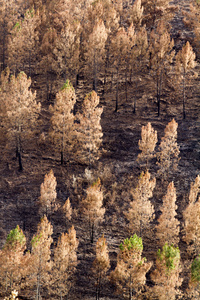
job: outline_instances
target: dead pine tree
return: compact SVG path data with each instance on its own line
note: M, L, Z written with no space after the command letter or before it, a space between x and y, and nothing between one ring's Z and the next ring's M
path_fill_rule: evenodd
M146 163L146 169L147 171L148 167L149 160L155 156L154 152L156 144L157 144L157 131L152 128L150 121L146 126L142 126L141 133L141 140L138 141L139 148L142 152L139 154L137 160L140 161L145 161Z
M152 289L152 296L148 299L152 299L156 296L158 300L173 300L177 299L177 296L181 294L179 287L181 286L182 282L182 278L180 278L180 272L182 271L180 261L180 252L179 248L172 245L168 245L166 242L163 247L157 251L156 262L156 268L151 274L151 278L155 284Z
M47 174L45 176L44 181L41 185L40 190L40 194L39 203L41 207L41 211L50 217L53 211L55 211L58 209L58 205L56 204L57 194L56 189L57 183L56 178L54 175L53 170L52 170Z
M166 241L169 245L174 244L172 245L177 246L179 242L179 240L180 222L174 217L178 214L176 213L177 205L175 204L176 200L176 189L173 182L171 182L168 186L167 190L167 194L164 196L163 200L163 204L161 208L161 214L158 219L158 225L154 228L156 228L156 237L158 238L159 242L159 246L165 245Z
M160 106L163 88L166 81L165 79L168 75L173 58L175 54L175 51L173 51L174 41L170 39L170 34L165 26L164 22L159 22L156 29L152 30L150 35L149 48L149 59L150 73L154 80L156 84L157 111L158 117L160 116Z
M1 66L0 71L4 70L6 68L7 64L7 58L9 54L9 51L8 42L12 29L14 25L17 21L21 12L21 7L23 6L23 2L22 0L15 2L17 1L12 0L8 1L7 0L5 1L1 1L0 6L0 60L1 58L0 63Z
M39 13L34 11L34 9L30 9L25 12L24 18L20 20L15 24L13 28L9 39L9 43L8 64L11 70L13 70L15 74L20 70L25 70L25 66L28 65L28 76L31 77L32 73L32 68L36 67L37 52L38 50L39 33L37 29L40 23Z
M135 232L141 236L142 236L143 232L144 229L148 229L150 221L153 220L154 216L154 208L149 199L153 196L153 191L155 187L156 183L156 178L150 180L150 174L147 170L146 173L142 172L139 178L138 183L135 189L131 192L133 200L133 201L130 202L130 206L129 210L125 214L126 217L129 222L129 228L132 234L133 233Z
M126 239L120 244L119 249L120 247L117 257L117 263L116 268L112 271L110 275L110 279L116 286L118 292L122 295L123 299L130 299L128 300L140 299L144 285L146 284L146 274L150 269L153 263L149 262L146 262L146 258L142 256L143 246L142 239L135 234L129 238L131 239Z
M56 149L60 152L61 160L61 165L65 164L64 163L64 157L67 153L68 159L73 156L72 153L73 153L72 149L75 141L75 135L74 116L73 112L76 99L75 91L71 83L70 83L68 79L61 89L56 95L56 98L54 106L50 106L50 111L52 114L51 121L50 119L51 125L49 133L50 139L54 144Z
M94 261L93 264L92 270L96 279L96 300L98 300L100 299L100 295L103 283L105 283L106 275L106 274L110 267L110 261L109 256L107 243L105 238L103 234L102 237L99 238L96 244L96 256Z
M129 65L130 73L130 77L129 81L132 86L134 82L134 98L133 109L133 113L136 113L137 108L137 104L138 84L138 80L141 81L141 74L146 71L146 62L148 59L148 38L147 31L145 26L142 27L141 27L136 31L135 44L131 49L130 58L130 67ZM136 1L133 3L136 4Z
M177 133L178 123L173 119L172 121L168 123L165 129L165 133L164 137L162 137L157 154L157 163L159 167L158 174L162 175L162 179L166 179L169 177L169 173L172 171L177 169L179 158L179 153L180 153L178 144L177 143Z
M193 0L190 6L190 11L186 13L187 19L184 19L185 23L191 28L192 26L192 29L195 34L194 40L195 44L195 50L198 54L199 56L200 52L199 46L200 36L200 4L198 0Z
M76 237L76 231L72 225L67 234L62 233L58 240L57 244L54 250L53 261L52 268L50 276L50 284L48 285L48 289L51 294L52 295L59 298L59 296L61 300L68 296L69 292L74 280L74 274L76 270L77 263L77 255L78 241Z
M200 252L200 217L199 219L200 211L200 195L199 197L200 189L200 176L198 175L195 180L194 183L191 183L189 195L189 202L186 208L183 213L184 224L183 233L183 240L187 243L188 247L188 251L191 253L192 252L199 256Z
M87 94L84 100L82 108L82 113L77 114L75 132L77 139L74 145L74 152L78 161L82 163L88 164L90 168L94 162L100 158L101 152L100 148L102 144L102 136L103 136L101 124L100 123L101 119L101 115L104 108L98 107L99 103L99 98L95 91L90 92L92 93Z
M74 84L75 91L78 83L78 77L80 65L80 59L79 61L80 51L80 35L82 31L81 20L82 16L85 12L85 10L81 11L81 4L79 1L67 2L62 0L58 0L49 3L49 7L48 9L51 15L51 25L55 30L57 34L55 41L53 53L55 55L55 59L53 68L60 81L61 76L66 81L68 77ZM74 22L75 18L77 20Z
M111 48L111 62L115 69L116 80L115 85L116 83L116 87L115 108L115 112L117 112L119 107L119 86L121 78L121 74L124 66L125 66L125 73L126 95L127 98L127 77L131 56L131 52L132 48L135 44L135 36L136 38L134 26L131 24L127 31L123 28L125 27L120 27L114 36L113 37L112 36L110 50Z
M71 220L73 211L71 205L69 197L65 202L65 203L62 207L62 211L65 217L65 219L70 221Z
M83 217L88 223L91 243L93 243L94 239L95 227L97 227L103 220L105 212L105 208L101 207L103 206L103 192L101 188L101 183L99 177L96 182L94 182L91 186L87 188L86 192L86 196L81 202L80 207Z
M52 237L53 231L53 227L48 220L46 216L44 216L38 226L37 232L34 236L31 241L31 258L30 265L31 263L30 273L26 276L26 281L29 288L35 289L35 300L41 300L43 289L44 287L48 286L50 278L50 272L52 267L51 256L51 251L50 247L53 241Z
M85 46L86 50L85 56L87 60L86 66L87 70L86 69L87 73L88 73L92 72L93 84L93 89L96 93L97 92L98 84L99 74L102 68L103 63L105 59L105 45L107 38L107 31L103 21L102 20L98 20L94 26L92 31L88 38Z
M196 65L195 58L196 56L194 52L193 51L192 47L188 41L187 41L186 45L177 53L176 58L176 71L179 78L179 81L182 81L182 86L183 112L183 119L187 118L186 117L186 110L185 106L186 102L186 95L187 81L192 74L192 70Z
M3 102L2 106L4 107L5 112L2 116L2 121L3 125L7 132L7 140L11 145L15 145L16 153L16 157L18 158L19 166L19 171L23 170L22 159L22 144L33 136L34 132L34 128L40 113L41 107L40 103L37 103L36 98L36 92L32 93L31 88L30 90L31 81L24 72L20 72L17 77L14 75L10 76L10 70L6 69L1 75L0 95Z
M43 71L45 75L46 79L46 97L47 101L51 100L51 96L54 88L54 75L56 74L57 66L56 57L54 54L56 48L58 36L57 38L57 32L55 28L49 27L48 28L42 38L42 40L40 50L41 58L40 56L39 66Z
M26 238L19 226L17 225L16 229L11 230L7 237L3 248L0 252L0 271L1 291L9 292L9 293L16 289L20 291L22 287L22 280L26 275L27 267L28 263L29 253L25 255L26 245Z

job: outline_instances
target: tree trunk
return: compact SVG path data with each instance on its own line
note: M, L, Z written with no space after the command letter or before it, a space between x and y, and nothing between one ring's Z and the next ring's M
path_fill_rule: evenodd
M132 82L132 66L130 69L130 73L129 77L130 85Z
M119 111L118 110L118 91L119 77L119 68L117 65L117 77L116 92L116 99L115 112Z
M96 300L100 299L99 298L98 295L99 281L98 279L100 278L97 278L96 291Z
M6 291L7 293L8 285L8 279L7 270L6 272Z
M185 104L185 79L186 75L184 70L183 79L183 119L186 119Z
M94 223L92 223L91 228L91 243L93 243L94 239Z
M19 123L18 128L17 141L16 154L18 158L19 168L20 171L24 170L23 169L22 163L21 152L21 137L20 139L21 133L21 126Z
M94 56L93 60L94 58L93 65L94 63L93 72L93 89L96 93L97 91L97 68L96 55L96 51L94 48Z
M63 151L61 151L61 165L65 164L64 163Z
M46 73L46 90L47 102L49 99L49 87L48 74L48 70Z
M23 169L21 156L21 152L19 152L18 155L19 169L21 172Z
M130 282L129 295L129 300L132 300L132 277L130 274Z
M3 47L2 51L3 50L2 56L3 70L6 68L5 61L5 33L3 33L3 44L2 49Z
M40 300L40 275L38 275L37 278L36 294L36 300Z
M29 50L29 77L31 77L31 50Z
M126 66L125 75L125 87L126 101L127 103L128 97L128 81L127 77L128 73L127 75L128 71L128 65Z
M102 96L103 96L105 92L105 88L107 76L107 70L109 66L109 47L107 50L106 60L105 65L104 80L103 87Z
M136 98L136 94L135 92L134 99L134 105L133 112L135 115L136 111L136 101L137 103ZM136 81L136 93L138 88L137 81L136 79Z
M160 97L159 84L160 84L159 80L160 78L158 77L160 77L158 74L157 79L157 114L159 118L160 114Z
M16 147L16 160L18 157L18 153L19 155L18 148L18 147Z
M99 277L98 290L98 300L100 299L101 283L101 271Z

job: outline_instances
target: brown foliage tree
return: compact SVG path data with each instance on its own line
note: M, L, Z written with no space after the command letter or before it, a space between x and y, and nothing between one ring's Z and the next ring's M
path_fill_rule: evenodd
M146 126L142 126L141 133L141 140L138 141L139 148L142 152L139 154L138 155L138 160L145 161L146 161L146 169L148 169L148 163L151 158L154 157L154 153L155 147L157 143L157 131L155 131L152 127L150 121Z
M37 232L32 239L31 242L32 249L31 250L31 265L30 272L26 279L27 284L29 288L34 287L34 290L36 290L35 299L40 300L42 295L43 288L48 286L50 278L50 272L52 267L51 256L51 251L50 247L53 240L51 236L53 233L53 226L48 221L46 216L44 216L38 226Z
M138 88L138 83L141 79L141 75L145 72L146 72L146 68L148 64L148 58L149 60L148 51L148 40L147 31L145 26L141 26L143 27L136 28L135 44L132 48L131 46L130 57L130 63L129 67L130 71L130 82L131 86L134 82L134 90L135 88L134 97L134 106L133 113L136 113L136 103Z
M80 35L82 31L81 23L83 16L86 12L86 7L83 7L83 1L79 1L75 0L73 2L69 1L58 0L54 1L50 1L48 8L48 13L52 29L54 29L57 34L53 50L53 54L55 55L55 61L54 70L56 75L64 77L65 82L69 78L73 83L75 78L76 78L74 85L76 89L77 82L80 66L80 62L79 58L80 54Z
M55 87L54 84L54 79L56 74L57 66L57 58L55 53L54 55L55 47L56 49L57 37L57 33L55 29L56 28L49 27L45 33L44 34L42 38L40 50L41 52L41 56L39 65L45 75L46 79L46 99L49 100L51 99L52 92Z
M102 20L98 20L95 24L91 33L88 37L87 41L85 44L85 48L86 52L85 53L86 63L85 67L86 67L88 73L92 72L93 84L93 89L96 93L97 91L98 75L102 68L103 62L105 58L105 46L107 38L107 31L105 26Z
M43 213L46 213L49 217L53 211L57 210L58 206L56 203L57 195L56 189L57 183L56 178L54 175L53 170L52 170L47 174L45 176L44 181L41 185L40 190L40 196L39 200Z
M137 0L132 4L134 5L130 5L130 8L128 10L128 16L126 16L130 18L130 25L132 22L136 29L139 29L141 25L143 20L144 14L143 16L144 7L142 5L142 0Z
M4 70L6 68L8 52L9 52L8 47L8 43L9 35L11 31L13 26L17 20L18 17L21 11L21 7L23 3L23 1L19 0L18 1L12 0L1 0L0 3L0 65L1 63L0 71Z
M124 70L124 65L125 67L125 74L126 88L127 86L127 75L128 73L131 56L132 49L135 44L136 35L135 34L135 29L132 23L128 28L127 32L124 27L120 27L114 36L112 37L110 49L111 55L111 63L114 67L115 69L116 85L116 95L115 108L115 112L119 111L118 110L119 102L119 86L122 70ZM127 96L127 91L126 94Z
M164 137L162 137L161 141L157 155L158 162L157 163L159 167L159 169L158 173L162 175L163 179L169 176L169 172L176 169L178 165L179 158L178 158L180 151L179 152L179 147L177 143L177 130L178 124L174 119L170 122L169 122L165 129L165 133Z
M166 243L163 247L161 252L160 248L157 253L156 264L156 268L151 275L152 280L155 282L155 286L153 288L153 297L158 297L155 299L164 300L175 300L177 295L180 295L180 291L179 288L182 283L182 279L179 276L181 271L180 260L180 251L178 247L176 249L172 244L171 246Z
M33 130L36 121L39 115L41 107L40 103L36 103L36 91L34 94L30 89L31 81L30 77L29 80L24 72L20 72L16 78L14 75L10 76L10 72L8 68L6 71L1 73L1 85L0 94L2 99L5 112L3 116L3 125L7 132L8 142L15 144L16 150L16 154L18 158L19 162L19 169L22 170L23 169L21 155L22 157L22 145L25 140L29 138L33 134Z
M103 220L105 212L105 208L101 207L103 206L103 192L101 188L101 183L99 178L98 177L97 181L92 184L86 191L86 196L81 202L81 210L84 218L88 221L90 233L90 239L93 244L95 226L96 226Z
M198 0L193 0L190 4L190 9L189 11L185 11L184 14L185 15L184 22L187 26L189 26L195 34L194 38L195 46L195 52L197 52L199 58L200 50L200 12L200 4Z
M24 18L15 24L11 32L11 35L9 41L8 66L9 64L10 69L14 71L14 73L18 73L19 69L21 71L26 69L26 65L28 65L28 76L30 77L32 73L32 68L35 67L38 47L39 36L39 32L36 30L39 25L40 21L38 12L33 9L29 10L28 9L24 15Z
M65 215L66 219L71 220L72 214L72 209L69 198L68 198L62 208L62 210Z
M100 299L100 294L102 286L102 284L105 280L105 278L106 274L110 267L110 262L107 245L104 235L101 235L103 236L99 238L96 244L96 257L93 263L93 269L94 275L96 279L96 300Z
M78 242L76 236L76 231L73 226L69 230L68 234L63 234L59 237L57 245L54 251L53 266L52 265L50 284L48 288L51 293L51 295L55 296L60 297L61 300L69 294L70 289L72 285L73 277L77 264L77 254Z
M20 229L18 225L15 229L11 230L7 237L5 244L3 248L0 252L0 279L1 277L0 283L2 292L5 291L11 293L16 288L19 292L21 288L21 279L26 275L28 258L29 258L29 254L23 255L26 248L26 238L21 229Z
M184 212L183 211L184 227L183 233L184 231L184 236L183 238L186 242L189 247L189 251L193 250L196 254L199 254L200 248L200 196L198 196L198 195L200 191L200 177L199 174L196 178L194 183L191 183L190 191L189 196L189 203ZM189 245L192 241L192 245L190 247Z
M196 65L195 58L196 56L194 52L193 53L193 49L189 42L187 42L185 46L183 46L182 50L179 51L176 56L176 69L179 80L180 81L182 82L182 87L183 97L182 95L183 103L183 119L187 118L186 117L185 103L186 101L186 95L187 81L191 75L191 71Z
M130 207L127 213L125 213L127 219L128 219L129 223L129 227L132 233L135 232L140 234L141 237L143 230L143 229L147 229L149 225L149 223L154 217L154 207L148 199L152 197L154 188L155 188L156 182L156 178L150 180L150 174L147 170L146 173L142 172L139 178L137 186L131 193L134 200L130 202Z
M179 233L180 229L179 224L180 222L175 218L176 214L177 205L175 204L176 200L176 190L172 181L168 186L167 193L164 197L163 200L163 204L161 208L162 213L158 219L158 224L156 227L156 235L159 241L159 245L161 246L165 244L166 242L170 245L172 244L176 246L178 245L179 239Z
M94 70L97 76L102 69L104 72L103 95L105 91L107 79L109 79L108 75L109 75L111 60L111 51L110 42L113 36L117 30L119 26L119 16L115 8L115 3L110 0L101 0L97 1L91 1L87 9L87 14L86 16L87 22L82 22L82 29L81 38L85 41L81 44L83 45L81 55L83 57L89 58L88 53L94 51L89 49L87 45L89 35L91 43L93 39L95 39L94 35L95 31L99 28L103 28L103 26L98 26L103 22L105 27L104 34L106 33L107 37L105 45L102 45L106 48L99 51L103 53L100 58L97 57L97 63L99 59L100 66L96 66L96 72L94 68ZM91 73L93 69L89 70L89 67L85 66L85 71ZM103 36L105 41L105 36L101 32L100 36ZM98 46L100 43L99 38L96 37L98 42ZM91 56L90 61L93 60ZM85 65L83 58L83 65ZM94 78L93 73L92 76Z
M50 106L50 110L53 114L51 118L51 128L49 133L51 141L53 142L55 146L61 154L61 164L65 163L64 162L64 154L67 152L68 156L72 153L72 149L75 137L74 118L73 109L74 111L74 105L76 101L76 98L74 89L70 82L67 80L60 91L56 94L56 98L54 106Z
M160 102L161 100L163 87L165 80L164 80L168 74L170 66L173 60L175 53L176 52L172 51L174 45L174 41L170 39L170 34L167 29L164 23L163 22L159 22L155 30L152 30L151 34L150 35L149 50L150 62L151 74L153 77L156 83L156 92L158 112L158 116L160 116Z
M135 234L133 236L124 240L123 244L120 244L120 250L117 256L117 265L114 271L112 271L110 277L112 282L116 284L118 291L122 294L124 299L128 299L131 300L135 299L139 299L143 288L146 282L146 274L150 269L153 263L147 263L146 258L142 258L142 254L143 248L142 239Z
M103 108L96 107L99 105L99 98L94 90L91 93L87 94L84 100L83 105L82 114L77 114L78 123L76 126L76 133L78 142L77 144L77 148L75 148L76 154L79 161L89 164L89 166L96 160L98 160L100 155L100 147L102 143L102 136L103 136L101 124L100 123L101 119L101 115L103 111Z

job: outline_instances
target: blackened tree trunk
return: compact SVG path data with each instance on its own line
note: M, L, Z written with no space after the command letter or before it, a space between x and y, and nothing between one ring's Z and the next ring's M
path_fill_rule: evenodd
M94 223L92 223L91 226L91 234L90 239L91 237L91 243L95 242L94 241Z
M22 163L21 152L19 152L18 155L19 166L19 170L22 171L23 169Z
M116 72L117 70L117 75L116 90L116 97L115 112L119 111L118 110L118 96L119 82L119 67L117 64Z
M136 106L137 102L136 97L138 87L137 80L137 78L135 83L136 91L135 89L136 92L134 96L134 103L133 112L135 115L136 111Z
M61 165L65 164L64 163L64 160L63 151L61 151Z
M97 62L96 53L96 49L94 49L93 65L93 89L96 93L97 91Z
M106 82L107 78L107 71L109 67L109 46L106 53L106 55L105 68L104 75L104 79L103 88L102 95L104 95L105 91Z
M183 119L186 119L185 104L185 80L186 74L184 69L183 80Z
M128 97L128 64L127 62L125 73L125 87L126 101L127 103Z

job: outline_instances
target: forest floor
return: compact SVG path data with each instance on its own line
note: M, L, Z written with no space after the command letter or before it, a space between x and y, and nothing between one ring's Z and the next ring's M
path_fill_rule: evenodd
M177 171L170 175L169 181L173 180L177 191L178 219L182 222L182 213L187 205L190 186L199 172L200 162L200 77L192 80L187 89L186 120L182 119L182 98L174 93L173 98L169 97L169 90L165 90L161 103L161 115L157 118L156 93L155 86L150 75L146 74L138 83L137 91L130 84L128 92L128 101L125 101L125 95L123 83L121 83L118 112L114 112L115 108L115 95L114 86L111 91L109 82L104 97L101 97L101 104L104 108L101 122L103 134L103 143L104 153L93 169L93 173L101 178L104 190L104 204L106 208L105 220L95 233L94 243L90 244L87 225L82 219L78 212L79 202L84 193L79 194L80 187L84 188L88 180L85 171L86 167L75 162L67 162L64 166L60 165L59 157L54 151L52 145L39 142L37 138L24 144L23 160L24 168L23 172L19 172L14 150L6 147L5 138L2 134L0 138L0 171L2 175L0 179L0 218L1 222L0 239L1 248L9 231L19 225L24 231L30 249L30 240L36 232L41 216L39 210L38 199L40 195L40 186L44 179L44 175L53 169L57 182L58 202L63 205L65 201L69 196L73 208L78 211L74 215L71 223L64 220L59 211L52 216L52 222L54 230L53 237L55 241L61 233L66 231L73 224L77 232L77 237L79 241L78 256L78 263L75 284L70 293L69 299L94 299L95 295L94 279L91 271L92 263L95 257L95 243L103 232L107 240L111 262L111 270L115 267L119 244L128 237L127 222L123 213L130 200L130 191L137 185L137 179L144 167L137 162L137 156L139 152L138 142L141 134L141 127L149 122L157 130L159 143L164 133L165 126L174 118L178 124L178 144L180 148L180 159ZM157 177L157 183L154 195L151 200L156 212L156 220L159 214L161 204L167 188L167 182L162 182L157 174L157 166L155 160L149 167L150 174ZM143 241L144 247L144 254L148 261L154 260L157 249L154 232L149 236L145 236ZM182 17L179 12L173 22L174 37L178 30L184 30L184 39L176 41L177 49L184 43L186 39L191 37L191 32L186 30L182 21ZM114 292L114 287L106 283L102 292L102 299L121 299ZM46 120L46 124L42 128L47 134L49 120L48 105L44 100L41 120ZM180 246L182 261L187 260L187 254L185 250L185 244L181 241ZM133 113L134 96L138 99L136 113ZM79 87L77 97L86 92ZM188 6L189 1L177 1ZM41 125L39 120L38 130L41 134ZM199 64L195 70L200 74ZM40 85L42 80L39 79L36 85ZM85 82L81 82L81 86L85 86Z

